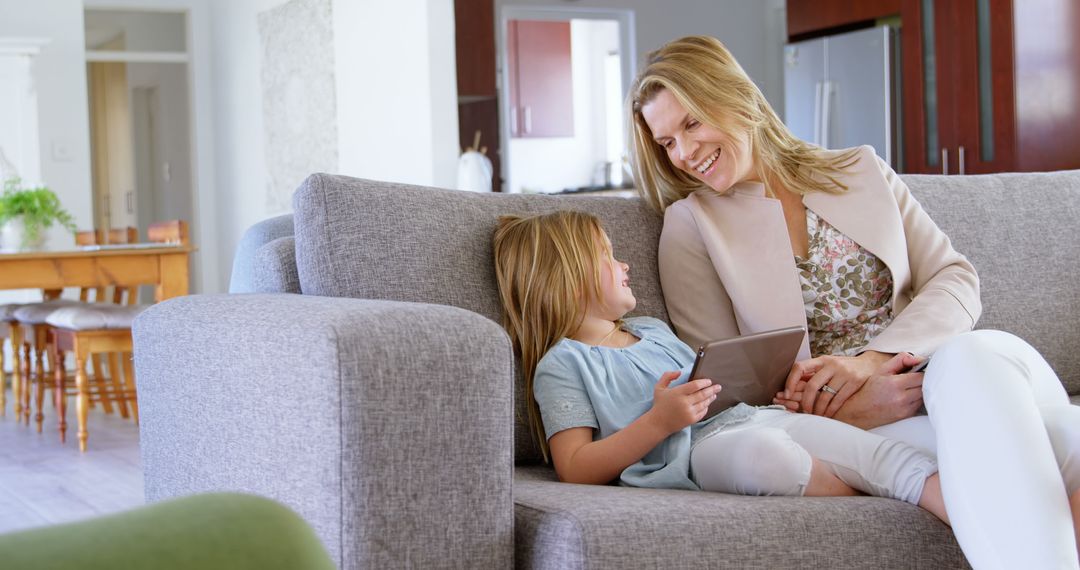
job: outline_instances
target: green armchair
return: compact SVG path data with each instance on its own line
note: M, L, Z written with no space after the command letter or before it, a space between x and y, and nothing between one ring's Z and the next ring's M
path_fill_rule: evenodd
M200 570L273 570L278 569L331 570L335 568L321 543L307 523L286 507L265 498L238 494L205 494L181 498L90 520L0 535L0 567L11 570L109 569Z

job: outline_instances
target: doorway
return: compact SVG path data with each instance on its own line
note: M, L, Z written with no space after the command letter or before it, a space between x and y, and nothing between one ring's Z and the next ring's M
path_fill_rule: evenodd
M142 240L150 223L180 218L194 227L190 97L187 15L182 12L146 12L94 9L85 11L88 90L89 96L94 216L97 228L136 227Z
M628 189L630 177L626 174L626 139L623 108L625 96L635 72L634 21L633 11L600 9L556 9L504 6L500 13L498 50L502 81L499 98L503 147L502 175L508 192L549 193Z

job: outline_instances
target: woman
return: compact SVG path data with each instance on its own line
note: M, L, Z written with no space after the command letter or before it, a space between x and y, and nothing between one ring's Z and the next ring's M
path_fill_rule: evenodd
M671 320L681 338L693 347L709 340L803 324L810 332L778 404L838 419L915 445L938 455L945 505L959 543L974 568L1078 567L1076 522L1080 516L1080 408L1071 406L1059 380L1037 351L1015 336L996 331L971 331L981 311L976 271L920 207L898 176L867 147L831 152L794 138L753 83L718 39L690 36L670 43L650 55L630 94L633 165L640 193L666 217L659 247L660 276ZM924 374L905 372L907 352L934 356ZM914 415L924 403L930 417Z

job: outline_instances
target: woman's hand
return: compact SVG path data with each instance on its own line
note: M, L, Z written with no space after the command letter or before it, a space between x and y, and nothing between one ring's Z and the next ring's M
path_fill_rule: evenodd
M722 386L707 379L697 379L673 388L669 385L681 375L677 370L664 373L654 388L654 399L652 407L648 412L659 427L669 434L673 433L701 420Z
M793 367L787 379L783 395L777 397L786 400L794 400L793 394L801 392L799 408L804 412L833 417L836 413L851 396L860 390L864 384L881 366L888 359L889 355L872 351L868 351L856 357L834 356L823 356L798 362ZM799 386L802 381L805 385Z
M921 361L921 359L908 353L900 353L887 361L862 385L861 389L847 399L842 407L835 411L833 418L864 429L871 429L912 416L922 404L922 389L923 373L900 373ZM785 398L783 393L778 394L773 403L785 405L792 411L798 411L806 391L810 390L809 381L801 380L796 382L794 391L789 394L791 398Z

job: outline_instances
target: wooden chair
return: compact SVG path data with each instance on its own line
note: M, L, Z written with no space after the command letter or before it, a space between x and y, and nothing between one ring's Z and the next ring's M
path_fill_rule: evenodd
M6 417L6 399L7 377L4 347L6 341L11 341L13 357L11 378L12 382L12 398L13 410L18 422L21 418L22 411L17 397L20 393L21 367L21 361L19 357L22 347L16 343L13 331L14 327L13 314L14 310L20 307L20 304L5 304L0 306L0 417Z
M8 304L0 308L0 317L4 324L1 338L9 338L12 345L13 362L12 371L12 390L13 408L17 422L24 421L29 422L30 405L29 407L31 375L30 365L31 359L31 346L25 337L23 326L15 316L15 311L29 304ZM90 245L100 243L101 231L78 232L76 239L76 245ZM49 301L56 293L42 291L43 301ZM3 362L2 346L0 346L0 376L3 376ZM2 390L0 390L0 402L3 402Z
M0 417L6 417L6 400L7 378L4 346L10 335L8 323L5 321L0 324Z
M53 313L48 320L53 341L55 361L62 362L64 351L74 352L76 364L76 375L78 438L80 451L86 451L88 437L87 416L90 400L89 380L86 373L87 358L103 353L121 354L124 376L123 389L111 392L114 402L123 401L130 404L134 419L138 423L138 407L136 399L136 385L131 359L132 345L131 324L135 318L147 305L127 304L95 305L65 307ZM151 242L186 245L189 241L187 224L181 220L151 224L148 230L148 236ZM66 438L66 397L63 374L55 374L60 434L63 442Z
M8 338L12 347L12 391L13 407L16 422L24 421L28 424L31 410L30 402L31 365L32 357L30 339L33 335L27 336L22 323L17 319L16 312L24 307L38 303L0 305L0 324L3 328L0 339ZM43 302L48 302L58 296L58 292L42 290ZM0 375L2 375L3 359L0 352ZM0 403L4 397L0 395Z
M105 288L81 288L78 301L59 299L59 291L43 292L44 302L25 304L14 312L16 323L13 328L13 342L22 342L25 356L21 359L22 372L19 383L18 406L22 411L22 420L29 425L31 411L31 396L33 392L36 411L34 415L38 433L42 433L44 392L49 385L44 364L46 356L52 354L47 318L54 311L63 307L90 303L91 291L95 295L94 302L104 302L106 298ZM137 228L130 227L110 230L106 233L99 230L80 231L76 235L76 246L98 245L105 243L131 243L138 240ZM96 380L103 381L101 362L99 358L94 364ZM100 400L108 413L113 413L107 394L95 400ZM50 366L54 371L63 369L62 360L59 365L50 358ZM33 359L30 355L33 348Z

